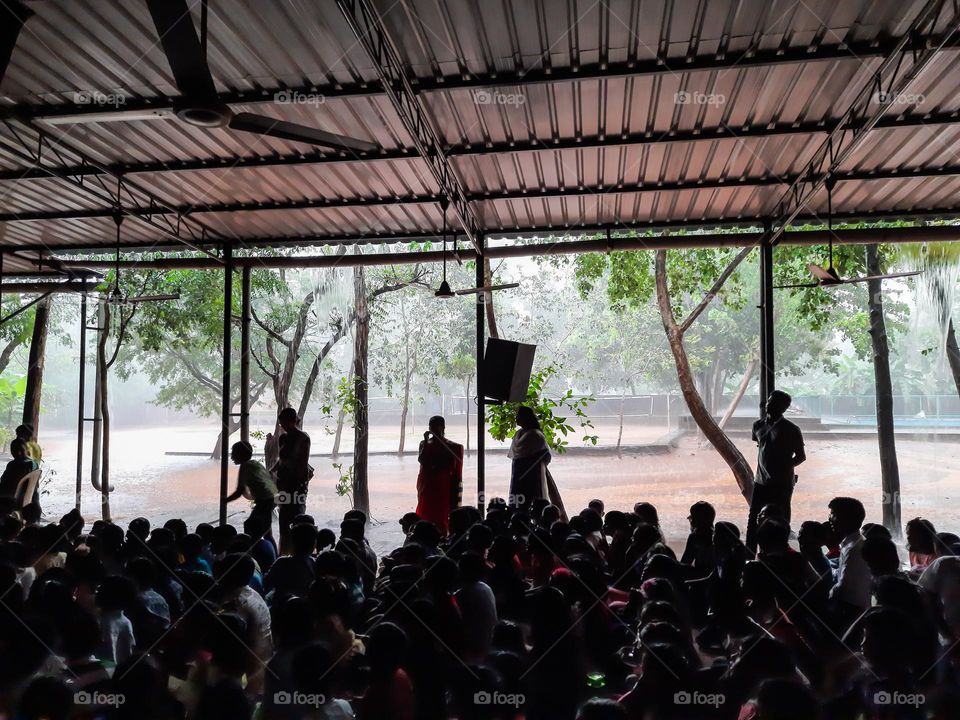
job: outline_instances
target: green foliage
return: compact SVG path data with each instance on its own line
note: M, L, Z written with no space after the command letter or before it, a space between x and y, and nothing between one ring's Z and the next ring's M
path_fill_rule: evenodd
M561 371L551 364L531 375L526 401L522 403L507 403L488 406L486 417L490 434L495 439L502 441L513 437L516 432L515 418L517 410L522 404L531 407L537 417L549 447L559 453L564 453L568 444L568 435L578 429L571 423L575 422L584 434L581 440L596 445L599 437L588 432L594 428L586 410L594 400L593 396L575 398L570 388L558 396L547 395L545 388L549 380Z
M353 505L352 497L354 478L354 464L349 465L344 471L344 464L335 462L331 464L337 475L337 481L335 487L336 495L343 497L347 497Z

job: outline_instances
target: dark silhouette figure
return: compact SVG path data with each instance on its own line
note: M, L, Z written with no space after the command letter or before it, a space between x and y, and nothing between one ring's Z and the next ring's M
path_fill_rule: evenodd
M269 535L272 524L273 511L276 506L277 487L269 471L258 461L252 458L252 447L247 441L239 441L231 447L231 459L238 467L236 490L226 498L227 504L243 496L254 503L250 518L255 518L259 526L267 528L265 535Z
M313 470L309 463L311 441L309 436L300 429L300 420L295 409L287 407L279 412L278 423L283 431L278 441L279 449L279 458L273 469L277 479L279 515L280 552L285 553L289 545L289 528L295 518L305 513L308 484L312 477Z
M452 510L460 506L462 497L463 446L445 439L445 419L441 416L432 416L429 421L429 428L420 444L418 458L420 469L417 480L417 489L418 501L416 513L422 519L434 523L444 536L448 533L449 515Z
M752 438L758 445L758 463L753 494L751 499L746 536L746 546L752 551L756 551L758 516L764 506L775 505L786 522L790 522L792 496L796 479L795 468L806 460L801 430L795 424L785 418L784 414L791 404L791 397L783 391L773 390L765 403L765 416L753 424Z

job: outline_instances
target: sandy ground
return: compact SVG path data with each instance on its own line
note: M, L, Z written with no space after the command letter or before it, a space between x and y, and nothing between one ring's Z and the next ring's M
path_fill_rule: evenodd
M552 469L569 511L578 511L593 497L603 498L608 509L629 509L639 500L651 501L658 507L664 530L672 544L685 538L687 509L695 500L706 499L716 505L719 518L745 525L746 505L725 465L710 447L702 448L689 436L670 455L608 456L556 456ZM111 459L115 488L110 500L114 520L123 524L140 515L159 523L170 517L183 517L189 525L216 519L220 464L203 457L172 457L164 454L170 449L198 450L209 446L209 428L184 427L160 430L120 430L114 433ZM867 506L868 520L879 521L882 501L875 438L841 440L815 440L808 443L809 462L802 467L794 503L795 519L826 519L826 503L835 495L857 496ZM960 443L942 440L925 442L898 440L904 521L919 514L931 519L939 530L960 531L953 500L960 494ZM390 455L369 458L371 504L374 523L368 533L378 554L400 542L399 516L415 507L416 458ZM43 443L49 479L44 486L44 511L55 517L74 506L76 446L71 434L50 432ZM315 459L317 473L310 490L308 509L322 526L336 527L349 502L334 493L335 475L328 459ZM486 464L487 495L506 494L510 463L503 454L489 453ZM88 521L100 516L99 497L84 477L81 508ZM465 469L465 501L472 502L475 496L476 458L468 457ZM230 506L231 522L241 523L247 510L240 501ZM755 460L755 448L747 441L740 445L750 461ZM649 428L639 434L648 440ZM642 440L626 436L625 442Z

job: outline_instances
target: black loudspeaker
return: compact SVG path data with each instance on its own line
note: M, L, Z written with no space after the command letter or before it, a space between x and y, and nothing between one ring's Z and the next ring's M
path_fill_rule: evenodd
M521 402L526 399L536 346L494 338L488 338L482 368L483 395L488 398L510 402Z

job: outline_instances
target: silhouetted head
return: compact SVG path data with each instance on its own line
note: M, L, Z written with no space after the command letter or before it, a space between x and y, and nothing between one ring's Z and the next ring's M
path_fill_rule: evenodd
M19 438L13 439L10 444L10 454L16 459L23 459L27 457L27 446L25 441Z
M691 530L712 530L716 515L715 509L709 502L703 501L699 501L690 506L688 518Z
M248 461L252 458L253 452L251 444L248 442L240 440L232 445L231 450L231 460L238 465Z
M289 431L298 427L299 423L299 418L297 412L294 408L288 407L280 411L278 415L278 423L284 431L290 432Z
M428 426L429 431L434 435L440 437L444 437L445 433L445 420L442 416L436 415L438 416L433 416L429 419Z
M767 398L765 405L765 411L768 418L775 420L780 418L790 406L792 399L790 395L785 392L778 390L773 390Z
M16 438L24 441L25 442L32 440L34 434L34 430L32 426L28 424L22 424L16 428L15 433Z
M937 543L935 527L929 520L917 517L907 522L905 527L907 548L909 551L924 554L931 555L936 554Z
M539 422L532 408L525 406L521 406L517 409L516 418L516 424L521 428L525 430L539 430L540 426Z
M830 510L829 523L837 538L841 540L852 532L859 531L865 518L865 510L863 505L858 499L847 497L835 497L828 505Z

